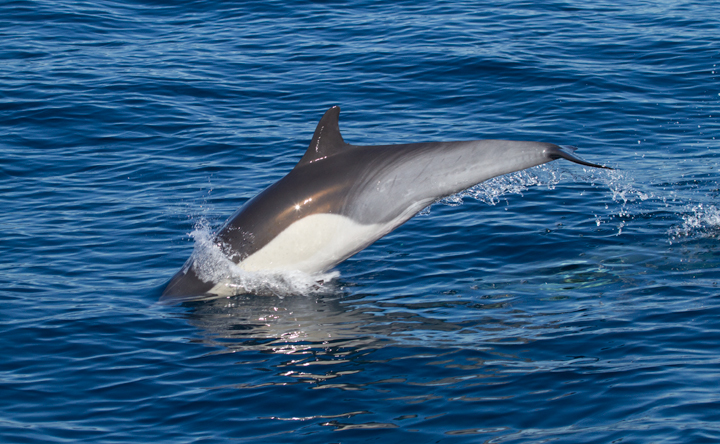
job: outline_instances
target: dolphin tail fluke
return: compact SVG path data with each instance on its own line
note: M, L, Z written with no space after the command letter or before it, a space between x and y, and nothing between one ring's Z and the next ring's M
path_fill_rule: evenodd
M613 168L609 167L588 162L581 159L574 154L577 149L577 147L566 145L561 146L557 146L558 148L551 151L549 155L553 160L561 158L568 160L575 163L590 167L606 169L613 170Z

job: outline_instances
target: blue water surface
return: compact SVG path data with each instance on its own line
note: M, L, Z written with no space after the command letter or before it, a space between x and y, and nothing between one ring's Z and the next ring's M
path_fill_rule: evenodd
M0 442L182 443L267 442L703 443L720 441L720 178L720 14L712 1L653 2L571 1L523 2L272 2L8 0L0 3L0 301ZM335 269L340 275L321 289L298 294L252 294L169 306L156 304L163 286L190 255L197 235L210 233L247 200L284 175L299 161L322 114L333 104L342 108L340 125L346 141L358 145L499 138L577 145L583 158L615 167L615 171L595 170L562 161L494 180L437 204Z

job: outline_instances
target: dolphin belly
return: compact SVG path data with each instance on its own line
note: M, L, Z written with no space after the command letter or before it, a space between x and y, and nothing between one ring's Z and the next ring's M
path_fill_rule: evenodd
M388 231L391 224L363 224L343 215L322 213L310 215L294 222L263 247L240 262L238 266L245 271L258 272L299 271L307 273L313 273L325 271L368 245Z

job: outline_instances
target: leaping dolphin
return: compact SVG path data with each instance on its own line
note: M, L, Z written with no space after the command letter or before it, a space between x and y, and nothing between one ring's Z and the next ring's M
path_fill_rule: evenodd
M280 272L294 270L310 273L326 271L367 247L405 222L434 201L454 194L494 177L546 163L561 158L589 167L608 168L581 160L573 155L574 148L539 142L495 140L420 143L372 146L357 146L346 143L341 136L338 123L340 108L336 106L328 110L319 122L307 151L296 166L283 178L270 186L239 209L215 236L214 243L241 269L252 272ZM217 282L200 272L193 254L168 283L160 300L185 299L232 293L225 282Z

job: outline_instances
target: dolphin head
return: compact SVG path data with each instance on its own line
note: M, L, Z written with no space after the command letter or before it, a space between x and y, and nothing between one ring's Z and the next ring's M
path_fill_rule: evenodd
M171 301L174 303L184 300L193 300L207 294L212 289L215 284L211 282L207 282L201 279L195 271L193 257L188 262L193 261L193 263L188 264L171 278L161 296L160 301Z

